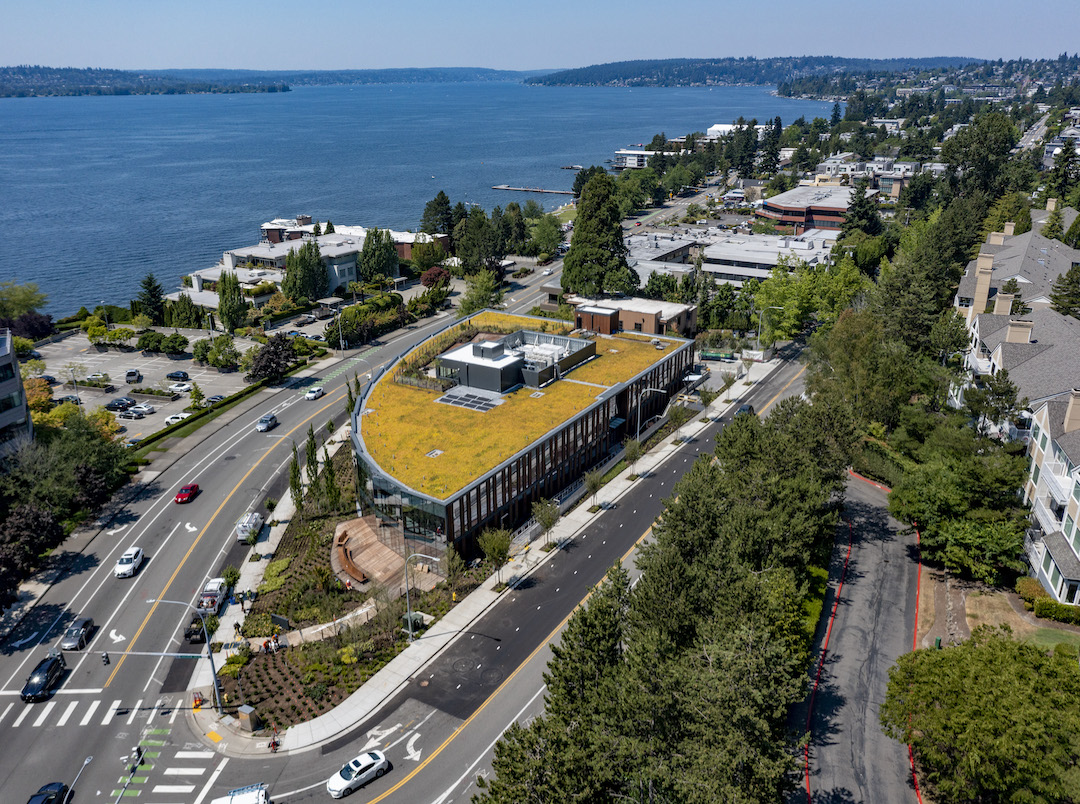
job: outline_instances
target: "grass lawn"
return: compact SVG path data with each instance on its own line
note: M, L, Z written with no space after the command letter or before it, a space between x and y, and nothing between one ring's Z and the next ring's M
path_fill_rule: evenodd
M980 625L991 625L1008 624L1017 639L1028 642L1049 651L1059 644L1070 646L1075 649L1080 649L1080 631L1070 626L1051 626L1041 627L1030 624L1014 611L1007 601L1004 593L991 591L985 592L974 592L967 595L965 608L968 626L973 629Z
M534 388L523 388L504 397L504 403L485 413L434 403L440 393L395 383L388 374L378 383L367 402L371 412L362 418L361 431L367 449L381 468L410 487L440 499L446 498L589 406L607 388L627 380L669 355L676 345L666 340L661 351L644 339L614 337L597 340L597 358L571 371L566 379L544 387L540 398L533 398ZM476 326L509 330L523 327L536 328L536 320L499 313L485 313L471 319ZM571 325L547 320L548 331L568 331ZM436 457L428 457L428 452L441 451Z

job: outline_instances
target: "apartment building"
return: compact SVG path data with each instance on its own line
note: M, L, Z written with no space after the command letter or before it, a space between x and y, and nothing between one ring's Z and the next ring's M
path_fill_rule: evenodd
M23 439L33 438L33 427L28 405L23 387L19 364L14 347L13 336L9 329L0 329L0 454L9 451Z

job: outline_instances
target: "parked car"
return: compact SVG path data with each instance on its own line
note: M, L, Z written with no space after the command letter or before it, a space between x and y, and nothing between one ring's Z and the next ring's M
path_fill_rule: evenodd
M20 694L21 699L25 702L36 702L44 700L49 697L49 692L58 685L66 668L66 663L61 652L55 651L40 661L31 672Z
M204 400L203 407L211 407L216 404L224 401L225 397L222 395L213 395Z
M322 386L317 386L308 390L305 395L305 399L310 400L315 400L320 398L326 394Z
M142 402L144 403L139 403L133 406L130 410L138 412L147 415L155 413L156 411L155 407L148 403Z
M223 578L215 578L209 580L205 585L198 603L198 608L205 612L208 612L216 615L220 613L221 608L224 604L228 593L228 588Z
M28 800L27 804L65 804L69 801L68 796L68 786L62 782L52 782L43 786L34 794Z
M179 381L185 381L189 379L189 375L186 371L178 370L166 374L166 379L170 380Z
M104 406L106 410L113 411L125 411L135 405L135 400L127 397L120 397L110 401Z
M80 650L88 644L94 627L93 619L89 617L85 617L75 620L65 633L60 643L61 650Z
M165 425L168 426L181 422L192 415L191 413L183 412L181 413L173 414L165 419Z
M92 382L106 382L109 380L109 376L104 373L92 373L86 377L86 380Z
M190 392L193 387L191 383L185 382L177 382L169 386L168 390L173 393L183 393Z
M137 384L142 382L142 376L139 370L136 369L126 370L125 377L125 382L128 384Z
M742 404L737 410L735 416L737 417L741 415L755 415L755 410L752 404Z
M247 541L251 535L257 536L263 525L263 519L260 513L254 512L249 512L240 518L235 525L234 531L237 541Z
M114 568L114 576L118 578L129 577L133 577L143 562L145 557L141 548L137 546L132 546L123 554L117 562Z
M46 381L48 385L56 385L58 382L54 376L50 375L41 375L40 379L42 379Z
M373 779L378 778L385 774L389 767L389 763L383 753L377 750L373 750L358 756L346 764L327 781L326 788L328 793L335 799L343 797L350 794Z
M318 333L307 336L308 339L320 342L324 342L325 340L324 336Z
M257 432L267 432L278 426L278 421L273 414L267 414L260 418L257 423L255 428Z
M144 418L144 414L136 410L133 408L123 409L117 413L117 418L122 419L136 420Z
M191 483L180 488L174 499L176 503L180 504L189 502L199 494L200 489L199 485L195 483Z
M79 397L75 395L66 395L57 399L56 402L57 405L67 403L69 403L77 405L81 405L82 403Z

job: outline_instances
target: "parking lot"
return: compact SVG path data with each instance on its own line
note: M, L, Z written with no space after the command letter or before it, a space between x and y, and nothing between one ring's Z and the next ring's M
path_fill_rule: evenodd
M243 372L219 373L215 368L194 366L190 351L178 359L160 354L146 355L139 351L124 352L113 349L102 351L91 345L84 334L80 333L59 342L40 346L37 350L46 364L46 374L55 377L59 384L52 387L54 399L76 392L70 385L72 365L84 370L75 369L76 377L85 377L96 373L107 374L116 391L107 393L100 389L78 384L78 394L86 410L104 405L113 399L123 396L136 387L165 390L176 381L167 379L166 374L176 371L187 371L191 382L197 383L206 398L214 395L229 396L245 387ZM125 436L129 438L144 437L164 427L167 416L182 412L190 403L188 394L183 392L178 400L170 401L166 398L135 398L139 402L149 402L156 410L142 419L119 421L126 429ZM133 368L142 374L142 381L136 385L125 384L125 373ZM237 337L235 346L242 353L256 343Z

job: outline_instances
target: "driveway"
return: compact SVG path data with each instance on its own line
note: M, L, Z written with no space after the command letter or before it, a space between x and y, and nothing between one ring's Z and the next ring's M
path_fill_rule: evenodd
M879 720L879 708L885 696L889 669L900 655L911 650L915 621L918 562L913 536L905 534L900 524L887 515L887 494L863 480L852 477L848 484L844 518L851 524L840 522L830 570L830 586L816 640L811 682L816 673L841 577L843 582L816 693L811 697L809 775L791 801L809 801L824 804L910 804L916 801L906 746L883 735ZM792 713L792 728L803 730L807 722L806 704Z

